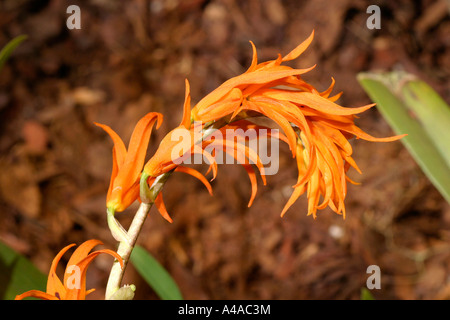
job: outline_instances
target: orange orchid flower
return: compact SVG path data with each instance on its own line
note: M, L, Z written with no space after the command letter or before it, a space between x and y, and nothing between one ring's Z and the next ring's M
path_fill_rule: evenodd
M126 210L125 209L139 198L139 184L141 172L143 167L148 146L153 126L157 121L157 129L160 127L163 117L160 113L150 112L139 121L135 127L130 140L129 145L127 150L121 138L108 126L96 123L95 124L105 130L110 136L114 142L113 153L113 166L110 183L107 195L107 209L113 212Z
M16 296L15 300L21 300L28 297L33 297L48 300L85 300L86 296L96 289L86 290L86 272L89 265L99 254L104 253L111 255L117 259L123 268L123 262L121 257L114 251L107 249L99 250L89 253L96 245L102 245L102 242L98 240L88 240L80 245L73 253L66 266L63 283L59 278L56 273L57 266L61 258L74 244L69 245L64 248L57 254L52 263L48 276L46 293L39 290L31 290Z
M318 209L323 209L328 206L337 213L345 215L344 199L347 191L346 182L351 180L345 175L351 166L361 172L351 157L352 151L348 139L355 137L370 141L381 142L398 140L405 135L383 138L374 138L356 126L354 122L356 115L370 109L374 104L353 108L343 107L335 103L342 93L329 97L335 84L334 78L328 90L320 92L313 86L303 80L301 76L314 68L294 69L281 63L298 58L307 48L313 40L314 31L306 40L284 57L279 55L277 59L258 64L256 48L252 42L253 54L252 63L246 72L228 80L197 103L188 115L190 104L189 87L187 81L183 123L188 128L189 123L196 121L203 123L217 121L231 115L231 121L239 114L257 113L271 119L282 128L285 135L283 140L287 142L293 155L297 160L299 175L292 195L282 212L282 216L300 195L307 191L308 201L308 213L315 217ZM169 158L171 148L168 143L162 143L159 152L146 166L144 170L150 175L158 175L173 164ZM245 166L252 182L252 202L256 188L253 168Z
M184 153L180 152L175 156L173 154L176 147L180 151L185 150L189 150L194 147L194 140L201 129L191 125L190 106L190 91L188 82L186 79L186 92L185 96L183 117L180 125L167 134L160 143L160 146L151 158L145 165L143 171L144 177L149 177L147 182L150 186L154 182L157 176L170 171L181 172L186 173L200 180L206 187L209 193L212 194L212 188L209 182L201 173L194 169L180 165L176 160L183 157ZM163 200L162 191L157 196L154 203L163 218L172 223L173 221L168 213ZM186 136L180 143L176 136L180 133Z
M190 103L191 99L189 87L189 83L186 79L186 93L184 102L183 115L180 125L171 131L163 138L157 151L144 166L143 175L149 177L147 182L150 186L154 182L157 176L170 171L181 172L186 173L200 180L206 187L209 193L212 194L212 189L211 185L201 173L194 169L180 165L182 163L177 161L185 155L182 151L194 149L196 135L200 133L201 128L191 125L191 110ZM160 192L155 199L155 205L163 218L172 223L173 221L167 211L163 198L162 192ZM178 138L180 132L185 138L180 142ZM174 149L181 151L174 155Z
M180 150L189 150L194 143L196 129L198 134L200 129L191 125L191 111L190 102L191 100L189 83L186 79L185 83L186 85L185 98L183 110L183 117L180 125L171 131L163 138L157 151L145 165L143 173L151 177L156 177L172 170L178 165L173 161L184 156L180 152L175 158L172 153L174 148L180 144L178 137L179 133L188 135L190 137L181 141L184 145L181 146Z

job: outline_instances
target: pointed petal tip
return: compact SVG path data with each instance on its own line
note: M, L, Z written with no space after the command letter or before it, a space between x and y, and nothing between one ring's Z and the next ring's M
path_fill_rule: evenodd
M190 90L190 86L189 82L187 78L185 78L185 98L183 108L183 116L181 121L180 126L184 126L187 129L189 129L191 125L191 101Z
M157 129L159 129L163 122L163 115L158 113L157 118L156 130Z
M167 221L172 224L173 223L173 219L167 214L167 215L164 213L160 212L161 216ZM158 210L159 212L159 209Z
M285 56L283 57L282 61L289 61L293 60L297 58L308 48L312 41L314 37L314 28L311 33L306 40L305 40L293 50Z
M166 209L163 198L162 197L162 193L160 192L157 196L154 203L157 208L157 209L163 218L170 223L173 223L173 221Z
M102 128L103 130L107 131L106 127L107 128L111 128L110 127L104 124L99 123L97 122L93 122L95 126Z

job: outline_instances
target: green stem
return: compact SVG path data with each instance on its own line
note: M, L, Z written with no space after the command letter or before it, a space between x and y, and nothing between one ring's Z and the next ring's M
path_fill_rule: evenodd
M134 217L132 222L126 234L125 239L119 242L119 246L117 252L123 259L123 268L118 261L114 262L110 273L107 285L105 297L107 299L111 298L116 291L120 289L121 284L124 274L127 265L131 254L146 218L153 204L156 197L171 174L171 172L169 172L159 176L150 188L147 187L150 197L146 197L146 202L142 202ZM145 185L148 177L142 174L141 181L141 185L143 180L145 181Z
M120 223L115 219L114 215L114 211L108 208L107 211L107 223L113 237L119 242L129 242L130 240L127 233Z
M129 229L128 233L129 241L121 241L118 248L117 253L122 257L123 261L123 267L121 267L118 261L114 261L109 277L106 289L105 299L110 299L115 292L120 289L120 286L123 278L124 272L130 257L133 248L136 242L138 235L147 215L151 208L151 204L141 203L141 204L137 212Z

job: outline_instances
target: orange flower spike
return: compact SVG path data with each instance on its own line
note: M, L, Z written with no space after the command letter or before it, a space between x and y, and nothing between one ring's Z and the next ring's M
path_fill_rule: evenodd
M102 242L98 240L88 240L80 245L74 252L69 260L65 271L64 284L56 274L56 268L61 258L74 244L69 245L64 248L57 254L52 263L48 276L46 293L35 289L16 296L15 300L21 300L27 297L33 297L48 300L85 300L87 294L91 293L95 289L86 290L86 271L90 264L98 255L103 253L108 254L116 258L123 268L123 259L115 252L108 249L99 250L89 253L96 245L102 245Z
M368 141L381 142L396 141L405 135L382 138L376 138L366 133L354 124L354 120L358 114L372 108L374 104L353 108L343 107L335 103L342 93L329 97L335 85L334 77L329 88L321 92L301 79L300 75L312 69L293 69L281 63L295 59L303 53L310 44L314 35L314 31L306 40L285 56L278 55L277 59L258 64L256 48L252 42L253 55L251 65L245 73L228 80L201 100L192 110L192 119L200 121L214 121L231 114L233 119L239 112L248 110L261 114L274 121L283 131L293 156L297 158L299 176L292 195L282 212L282 216L299 196L306 192L308 197L308 213L315 217L317 211L328 206L337 213L345 215L344 201L347 190L346 181L353 182L345 174L351 166L361 172L351 157L352 149L347 140L355 136ZM252 199L257 185L252 182ZM299 130L301 139L297 136ZM253 174L250 179L254 181Z
M240 114L248 116L258 113L274 121L282 130L284 134L280 136L290 147L293 157L296 157L299 175L292 195L282 212L282 216L301 194L306 193L308 198L308 215L316 216L317 211L328 206L334 211L345 216L344 200L347 192L347 181L354 183L345 175L351 166L361 172L352 158L352 148L348 140L354 137L376 142L385 142L398 140L405 135L382 138L376 138L366 133L354 124L356 115L370 109L374 104L353 108L346 108L335 103L342 93L329 97L335 85L334 77L329 88L321 92L301 78L301 75L311 70L314 66L307 69L294 69L281 63L297 59L312 42L314 35L314 31L306 40L285 56L278 55L277 59L259 63L255 46L251 41L253 55L251 64L246 72L228 80L198 102L190 112L190 94L189 85L186 80L186 91L182 127L189 130L191 138L183 149L187 154L198 153L210 158L215 156L206 152L207 148L230 142L233 147L224 151L254 162L258 168L264 181L263 168L255 155L238 143L223 140L219 140L189 149L199 139L192 139L195 132L189 125L194 121L206 122L217 121L229 115L233 119ZM143 169L146 175L154 177L177 167L173 162L172 153L174 147L179 146L179 140L169 138L171 134L162 141L156 154ZM252 185L251 204L255 196L257 187L255 173L252 167L245 162L243 164L249 176ZM238 122L223 128L249 128L249 122ZM215 177L218 165L212 161L210 166ZM162 197L157 203L162 204Z
M117 134L108 126L96 123L95 124L105 130L110 136L114 142L113 153L113 167L109 189L107 195L107 208L113 212L124 210L139 197L139 178L144 163L148 145L153 127L156 121L158 129L162 122L162 115L158 113L152 112L142 118L137 124L132 134L127 151L123 142Z

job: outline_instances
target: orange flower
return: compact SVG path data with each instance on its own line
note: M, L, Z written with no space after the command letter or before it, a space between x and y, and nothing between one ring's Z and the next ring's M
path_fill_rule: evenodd
M147 185L151 185L159 175L172 171L186 173L200 180L206 187L209 193L212 194L212 189L210 184L203 175L196 170L192 168L182 166L176 161L184 156L183 150L190 150L194 147L196 135L199 134L201 129L191 125L190 106L190 91L188 82L186 79L186 89L183 118L180 125L167 134L160 143L160 145L156 152L144 166L143 176L148 178ZM173 222L166 209L163 199L162 191L157 196L154 203L161 215L169 222ZM180 140L176 137L181 133L184 137L180 145ZM174 156L174 148L181 151Z
M334 103L341 95L329 96L334 86L334 78L328 90L320 92L300 77L315 67L304 69L294 69L281 63L295 59L306 50L313 38L314 32L304 42L284 57L279 55L277 59L258 64L255 46L251 43L253 50L252 64L246 72L227 81L197 103L191 112L191 121L212 122L230 115L232 120L239 114L258 113L270 118L283 129L293 157L297 157L299 176L292 195L282 212L282 216L296 199L306 191L308 196L308 213L315 217L317 209L323 209L328 206L338 214L345 214L344 200L346 195L346 173L351 166L360 171L351 157L352 149L348 141L352 136L376 142L399 140L404 135L385 138L375 138L364 132L354 124L355 115L363 112L374 106L373 104L357 108L346 108Z
M56 273L56 268L61 258L74 244L69 245L64 248L57 254L52 263L48 277L46 293L35 289L16 296L15 300L21 300L27 297L33 297L48 300L85 300L85 296L96 289L86 290L86 272L89 265L99 254L104 253L111 255L117 259L123 268L123 262L121 257L114 251L107 249L95 251L89 254L93 247L103 244L98 240L88 240L79 246L74 252L68 262L64 276L63 284Z
M107 195L107 208L112 212L125 210L130 205L139 197L139 182L141 173L144 163L148 145L153 126L157 121L157 129L161 125L163 116L159 113L151 112L142 118L137 124L132 134L129 144L128 151L119 136L108 126L96 123L95 124L105 130L110 136L114 142L113 153L113 166L110 183Z
M201 128L191 127L190 88L188 80L185 81L186 86L183 117L180 125L168 133L161 142L159 147L156 152L144 166L144 173L151 177L156 177L172 170L178 165L173 161L182 157L183 153L179 153L176 157L172 154L175 147L179 146L179 150L188 150L193 146L196 132L199 133ZM185 138L181 141L184 145L180 146L180 142L178 138L181 134Z
M191 111L190 85L186 79L186 88L183 119L180 125L172 131L164 138L155 154L144 166L143 177L147 177L149 185L161 174L180 168L178 160L196 153L201 154L209 160L214 179L217 173L217 165L214 154L208 153L208 147L223 147L226 152L232 151L232 156L251 160L259 169L265 185L264 168L259 161L259 157L243 144L225 139L204 142L202 135L210 124L222 120L229 122L219 130L257 128L258 126L246 120L235 121L239 118L243 119L262 115L273 120L285 132L276 137L287 142L297 162L298 170L298 178L292 195L281 213L282 216L302 193L307 193L308 201L308 215L316 216L317 210L329 207L334 211L345 216L344 200L347 192L347 181L353 182L345 175L351 166L361 173L352 157L352 148L348 140L353 137L375 142L394 141L402 137L375 138L358 128L354 122L355 117L375 105L371 104L357 108L346 108L335 103L342 93L329 97L335 84L334 78L328 90L320 92L312 85L303 80L301 76L314 68L296 69L281 64L297 58L304 52L313 40L314 32L306 40L284 57L279 55L277 59L258 64L256 49L252 42L253 56L251 65L245 73L228 80L197 103ZM249 206L253 203L257 188L255 172L249 161L242 163L249 176L253 188ZM161 197L159 194L155 203L163 216L171 222ZM200 173L194 173L210 190L209 184ZM184 172L193 170L185 167ZM177 137L184 136L181 142Z

